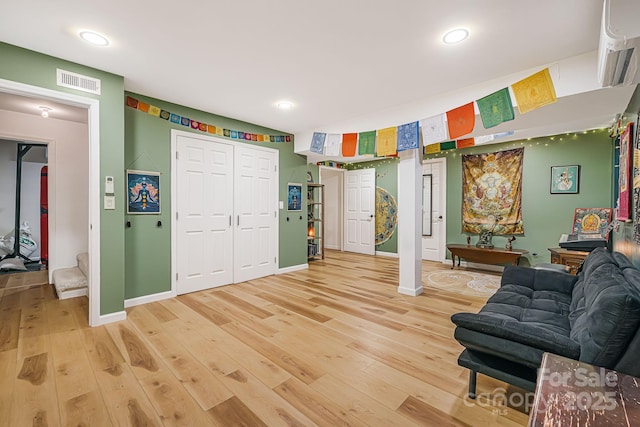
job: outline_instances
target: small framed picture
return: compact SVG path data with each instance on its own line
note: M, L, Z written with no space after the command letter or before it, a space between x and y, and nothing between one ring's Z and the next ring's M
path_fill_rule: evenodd
M287 188L287 211L302 211L302 196L301 198L302 190L302 184L298 183L288 183Z
M133 170L126 170L127 180L128 195L127 206L127 214L161 214L160 191L160 173L147 171Z
M551 194L579 194L580 165L566 165L564 166L551 166L550 191Z

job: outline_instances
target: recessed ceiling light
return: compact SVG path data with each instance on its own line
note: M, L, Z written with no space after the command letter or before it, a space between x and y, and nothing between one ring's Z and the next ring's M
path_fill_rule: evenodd
M293 108L293 103L288 101L281 101L276 104L276 105L279 109L288 110Z
M50 112L52 109L48 107L42 106L37 107L41 110L41 116L44 118L48 118L49 114L49 110Z
M91 31L82 31L78 34L82 39L92 44L100 46L106 46L109 44L109 40L105 37L95 32Z
M446 44L455 44L460 42L466 39L469 35L469 31L464 28L459 28L448 31L443 37L443 42Z

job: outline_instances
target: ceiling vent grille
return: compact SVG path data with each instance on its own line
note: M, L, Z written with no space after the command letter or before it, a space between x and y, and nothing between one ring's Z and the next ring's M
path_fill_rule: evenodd
M58 86L70 88L98 95L101 95L101 86L100 88L101 81L98 79L67 71L65 70L57 69L57 84Z

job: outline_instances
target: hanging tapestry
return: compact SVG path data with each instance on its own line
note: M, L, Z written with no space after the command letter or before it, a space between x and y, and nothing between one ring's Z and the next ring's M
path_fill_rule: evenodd
M479 234L490 230L494 235L519 234L524 234L521 197L522 193L522 173L524 148L488 153L462 156L462 171L463 193L462 212L463 232Z

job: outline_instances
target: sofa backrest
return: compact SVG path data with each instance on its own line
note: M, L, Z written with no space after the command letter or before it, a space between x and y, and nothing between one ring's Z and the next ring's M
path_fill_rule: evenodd
M626 367L629 363L626 354L632 344L640 349L640 336L636 337L640 323L640 271L635 268L624 255L618 253L610 254L603 248L597 248L586 258L573 289L569 319L571 327L571 338L579 343L581 348L580 360L598 366L614 369L622 362ZM632 372L622 371L633 375Z

